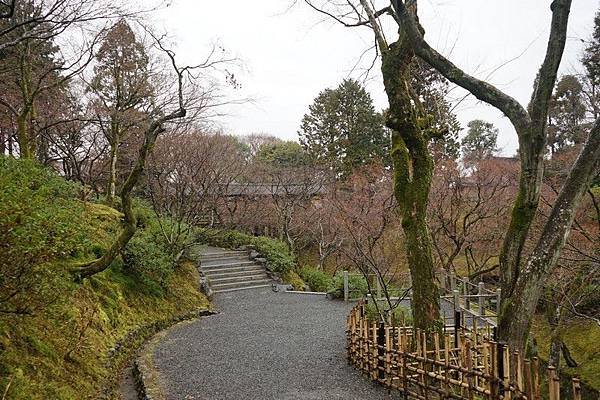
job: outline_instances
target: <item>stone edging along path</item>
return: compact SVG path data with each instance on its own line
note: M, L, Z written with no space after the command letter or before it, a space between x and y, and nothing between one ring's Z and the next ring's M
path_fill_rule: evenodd
M217 314L216 312L204 309L195 311L183 315L175 320L169 326L165 326L155 332L155 333L142 347L137 357L133 362L133 368L132 372L138 399L147 400L164 400L165 396L158 380L158 375L153 363L153 354L154 350L158 344L167 334L170 329L181 324L192 323L203 317Z

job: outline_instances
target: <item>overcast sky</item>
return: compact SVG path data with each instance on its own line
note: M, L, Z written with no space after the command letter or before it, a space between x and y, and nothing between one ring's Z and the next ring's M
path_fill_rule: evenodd
M301 119L318 93L325 88L337 86L342 79L349 77L361 78L361 68L353 70L361 55L372 43L372 33L366 28L345 28L322 17L300 1L290 9L292 0L229 1L217 0L173 0L172 5L160 13L159 21L172 35L177 43L178 56L191 63L201 59L210 44L216 41L242 60L245 70L238 77L243 88L233 94L238 97L253 97L254 103L229 107L228 114L219 121L227 133L241 134L260 132L295 140ZM419 12L428 42L458 65L480 78L485 78L526 105L531 94L533 80L545 53L551 15L549 8L551 0L420 0ZM600 4L600 0L573 0L567 43L560 73L572 73L580 69L579 60L584 45L581 40L590 38L594 14ZM462 102L456 109L462 125L475 118L491 121L500 129L499 144L507 155L514 154L516 147L516 135L507 119L494 109L472 99ZM366 82L378 110L388 106L379 74ZM370 52L362 62L363 67L369 64L373 56ZM460 93L457 89L451 95L460 99Z

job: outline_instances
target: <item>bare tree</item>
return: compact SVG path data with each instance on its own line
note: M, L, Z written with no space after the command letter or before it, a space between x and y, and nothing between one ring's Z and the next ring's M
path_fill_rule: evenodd
M518 168L516 160L512 159L490 158L471 163L471 168L465 169L454 160L446 160L436 166L429 210L429 219L435 252L439 263L445 270L456 270L458 259L462 267L466 264L466 271L471 280L498 269L499 250L507 225L510 209L510 201L516 191Z
M376 48L381 57L383 81L389 104L389 108L385 116L385 124L392 132L391 158L394 170L394 194L400 208L407 257L412 279L412 313L415 327L427 330L440 329L440 317L439 292L435 279L431 237L427 224L427 210L434 166L433 154L430 146L434 140L442 137L449 133L449 120L436 120L435 115L424 106L423 101L425 88L415 83L413 69L416 59L407 36L401 28L394 42L387 39L379 18L385 15L395 15L391 5L375 10L370 2L363 0L356 2L349 1L345 3L327 2L331 10L317 7L309 0L304 0L312 7L348 27L360 27L365 26L371 29L375 37ZM416 14L416 3L409 13Z
M173 72L172 80L167 80L157 93L161 93L160 97L156 97L153 103L156 107L152 114L153 116L143 133L143 141L140 145L138 155L120 191L121 204L124 215L121 232L109 249L98 259L77 266L74 271L78 278L86 278L106 269L120 253L135 233L137 228L137 220L132 207L132 192L142 176L149 156L159 135L167 130L167 125L184 120L188 114L189 108L193 111L191 115L197 117L202 110L202 106L210 103L210 98L198 98L198 93L206 93L211 91L199 90L199 72L208 69L214 69L220 63L216 60L208 59L203 63L195 66L179 67L176 61L175 53L164 46L162 37L156 37L150 32L156 42L156 46L164 55ZM177 88L175 92L168 90L173 87Z

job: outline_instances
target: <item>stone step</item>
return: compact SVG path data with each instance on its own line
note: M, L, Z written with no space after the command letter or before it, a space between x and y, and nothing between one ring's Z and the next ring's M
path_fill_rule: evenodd
M218 274L230 272L241 272L256 271L260 271L265 270L263 266L254 264L256 265L251 265L236 267L221 268L207 269L201 268L201 270L204 275L209 277L215 274Z
M265 272L258 274L246 275L242 276L224 277L216 278L212 277L208 277L209 284L212 286L228 283L244 282L269 279Z
M230 257L235 258L248 258L248 252L244 251L225 251L227 252L210 253L206 253L202 254L200 258L204 260L208 260L226 258Z
M263 285L267 285L273 282L269 279L260 279L248 281L238 282L210 284L213 291L217 292L224 289L231 289L245 287L250 286Z
M257 285L240 287L227 289L214 290L215 293L222 293L238 291L244 290L255 289L261 289L269 287L271 287L271 284L266 284L262 285Z
M221 269L239 267L247 266L252 265L258 265L254 261L248 260L241 260L237 261L229 262L207 263L209 264L201 263L199 267L203 270L208 270Z
M221 278L241 276L252 275L260 273L266 273L265 267L260 266L254 267L244 267L244 269L240 271L230 271L230 269L227 269L226 272L214 271L204 271L204 275L210 278Z

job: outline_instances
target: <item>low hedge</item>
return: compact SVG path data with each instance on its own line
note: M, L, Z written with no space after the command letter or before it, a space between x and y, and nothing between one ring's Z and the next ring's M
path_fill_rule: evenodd
M254 236L236 231L202 228L197 230L197 237L200 242L219 247L234 249L246 245L251 245L267 260L270 267L273 271L283 274L294 269L296 265L295 258L289 251L285 243L279 240L262 236Z
M309 285L312 291L321 292L328 292L334 289L334 280L332 276L322 270L316 268L305 266L300 270L299 274L302 279Z
M349 292L350 298L357 298L362 297L367 295L368 291L368 285L366 280L363 276L354 274L350 274L348 280L349 288ZM329 291L330 295L334 298L344 298L344 283L343 274L340 272L333 277L333 288Z

